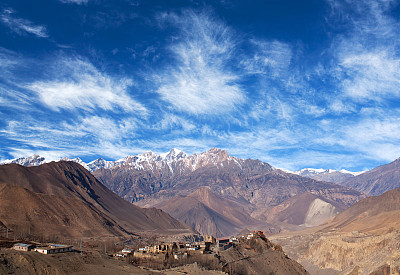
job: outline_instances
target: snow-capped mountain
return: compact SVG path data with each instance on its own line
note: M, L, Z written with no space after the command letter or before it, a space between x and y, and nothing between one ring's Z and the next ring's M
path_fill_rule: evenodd
M0 165L7 164L15 163L24 166L38 166L47 162L44 157L39 156L39 155L36 154L29 157L22 157L10 160L5 160L7 161L0 162Z
M297 171L289 171L285 170L285 172L287 172L305 177L311 178L317 180L331 182L335 183L339 183L349 178L351 178L359 175L363 173L365 171L361 172L351 172L343 169L341 170L325 169L319 168L321 169L309 168L305 168Z
M62 158L58 161L72 161L77 163L83 166L85 169L90 170L87 164L80 159L79 157L71 159L66 157L65 157L63 158Z
M116 165L114 164L117 162L113 161L107 161L101 158L97 159L88 163L87 165L87 169L90 171L94 171L102 168L107 169L111 168Z
M124 169L137 170L155 170L163 168L167 168L173 173L177 172L181 173L186 170L193 171L197 169L211 164L218 167L223 166L222 162L227 161L239 166L241 166L244 160L231 156L224 150L213 148L205 152L198 154L188 155L182 151L174 148L172 150L166 153L158 155L150 151L136 155L131 155L115 161L108 161L101 158L86 163L79 158L69 158L65 157L56 161L72 161L78 163L91 172L95 171L102 168L107 169L112 169L116 167L123 167ZM2 164L16 163L25 166L37 166L50 161L38 155L34 155L29 157L24 157L16 159L0 162L0 166Z

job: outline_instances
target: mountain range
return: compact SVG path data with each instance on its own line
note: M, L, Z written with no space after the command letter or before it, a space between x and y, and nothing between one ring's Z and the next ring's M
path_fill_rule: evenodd
M103 184L126 200L142 207L159 207L178 219L187 223L204 234L229 235L242 229L245 225L250 228L259 228L261 223L268 231L293 230L303 226L315 226L345 209L366 196L364 192L371 195L376 195L399 186L399 161L384 165L367 172L351 172L344 170L304 169L293 172L277 169L262 161L249 159L245 160L231 156L224 150L213 148L204 153L188 155L176 148L161 156L151 152L126 157L116 161L107 161L101 158L85 164L80 158L71 159L63 158L64 161L72 161L80 164L93 174ZM27 166L35 166L48 162L42 157L35 155L28 158L20 158L2 163L16 163ZM230 212L248 219L238 222Z
M308 168L293 172L276 169L267 163L257 160L235 158L222 149L213 148L204 153L189 155L175 148L166 154L159 155L149 152L114 161L96 160L87 164L78 158L49 163L38 155L4 162L0 167L0 227L6 227L21 232L56 234L64 236L129 236L142 232L163 232L168 234L200 232L218 237L234 235L243 230L263 229L268 233L281 233L272 238L282 244L289 255L315 274L396 274L400 272L400 255L398 251L400 210L400 184L400 159L362 173Z
M124 161L110 168L101 168L92 172L94 176L109 188L125 199L142 207L159 207L165 210L174 217L185 221L204 234L215 234L219 236L225 236L240 231L243 227L258 228L263 224L265 229L272 232L280 231L288 227L309 225L321 222L366 196L360 192L337 184L319 181L284 172L262 161L249 159L245 160L231 156L224 150L213 148L203 153L189 156L178 150L173 150L164 156L159 156L150 152L136 156L126 157ZM309 193L313 199L308 200L302 207L294 207L292 211L286 211L303 218L295 221L275 214L288 208L291 204L285 203L291 198L293 202L300 199L302 193ZM230 212L249 217L240 224L233 220ZM211 207L211 200L215 200L215 206ZM220 205L230 205L230 210ZM230 221L222 224L215 221ZM198 194L207 194L202 197ZM310 207L317 209L311 211ZM317 200L321 203L313 203Z
M262 161L249 159L244 160L230 155L224 150L213 148L203 153L190 155L174 148L168 154L160 155L149 152L124 158L116 161L95 160L87 164L82 162L79 158L67 159L78 163L90 171L102 183L121 197L141 207L160 207L176 218L187 223L203 234L214 234L218 236L228 236L238 232L244 228L264 228L269 232L277 232L288 229L293 230L300 226L312 226L320 223L346 208L366 195L353 189L332 183L313 180L277 169ZM8 161L25 165L37 165L46 161L38 156L34 156L28 159L19 159ZM235 219L235 214L247 219Z
M323 181L336 183L340 183L348 179L355 177L365 172L351 172L343 169L338 171L339 170L327 169L321 169L305 168L297 171L292 171L284 170L284 171L305 177L311 178L319 181Z

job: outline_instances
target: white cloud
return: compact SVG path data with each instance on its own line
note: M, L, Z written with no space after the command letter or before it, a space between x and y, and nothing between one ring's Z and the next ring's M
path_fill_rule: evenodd
M175 15L161 16L162 20L171 22L180 29L180 35L171 46L170 49L177 61L177 65L162 73L160 78L160 86L157 91L161 96L161 98L169 103L177 110L194 114L218 114L230 112L243 103L246 99L241 87L237 83L240 77L226 66L232 56L234 44L230 29L204 12L199 14L189 11L185 11L181 17Z
M353 54L349 53L342 57L340 64L341 67L349 78L343 81L343 87L344 93L350 97L357 99L379 100L383 97L397 97L400 93L400 59L390 54L385 50L381 51L373 52L368 52L357 54Z
M373 0L355 1L330 1L334 15L332 22L337 23L339 22L348 28L346 32L336 38L332 48L336 59L336 67L332 73L337 79L339 87L343 93L343 96L356 102L362 102L367 100L378 101L388 100L392 99L400 94L400 58L398 50L400 46L400 39L398 35L398 31L400 27L400 22L391 16L391 9L397 1L388 0L384 1Z
M10 29L19 34L23 34L27 33L32 34L38 37L42 38L46 38L50 35L48 35L46 27L42 25L37 25L30 21L26 19L18 18L12 15L15 13L12 9L4 9L0 16L1 21L10 28Z
M78 5L82 4L86 4L90 1L88 0L59 0L60 2L70 4L78 4Z
M154 129L161 130L168 130L181 129L188 132L194 130L196 127L192 122L180 116L179 116L172 114L164 114L164 115L161 121L153 126L152 128Z
M330 101L329 106L328 106L330 111L331 111L335 114L349 114L353 112L355 112L355 107L350 103L345 100L341 100L341 99L336 98Z
M400 156L400 142L398 138L400 135L400 118L394 114L389 114L382 110L383 114L375 113L370 117L366 116L355 122L348 122L346 125L343 121L340 128L337 123L333 122L326 124L323 126L327 134L316 139L315 142L328 147L333 146L337 148L341 148L350 152L356 152L363 155L363 158L368 158L383 161L392 161Z
M142 114L148 114L145 107L130 97L127 91L128 87L132 86L132 81L128 79L116 79L105 74L99 71L90 63L81 59L62 59L55 67L55 74L54 79L49 80L36 81L26 86L27 88L37 93L41 102L42 102L54 110L66 109L71 110L78 108L88 110L92 110L96 108L115 111L121 110L128 111L137 111Z
M88 135L96 137L100 141L116 141L128 135L129 133L130 137L134 137L133 131L136 127L136 123L133 119L117 120L109 118L96 116L82 117L77 124L64 124L65 130L79 136L84 136Z
M241 60L241 64L249 73L258 74L265 74L269 77L276 78L288 73L288 69L291 63L292 55L292 51L291 47L287 44L276 40L271 41L267 41L256 39L249 40L255 49L255 52L252 58L245 58L242 62Z
M70 157L78 156L81 157L92 155L100 155L106 157L113 157L118 158L132 152L135 146L128 143L131 138L135 136L135 132L137 125L134 118L115 119L107 117L94 116L82 117L77 117L73 123L65 121L56 124L44 121L38 121L28 117L22 121L10 121L6 129L0 131L6 138L20 144L19 148L10 148L9 153L14 157L18 157L36 154L52 157L49 159L57 159L65 156Z

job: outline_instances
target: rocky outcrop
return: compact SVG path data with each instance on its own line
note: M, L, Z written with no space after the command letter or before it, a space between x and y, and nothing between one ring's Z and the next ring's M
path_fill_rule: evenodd
M398 270L400 266L400 189L395 189L376 197L369 197L358 202L351 207L345 210L323 225L315 229L284 236L275 236L274 240L282 245L294 259L306 266L326 270L330 270L342 274L369 274L377 270ZM381 269L384 265L387 269Z

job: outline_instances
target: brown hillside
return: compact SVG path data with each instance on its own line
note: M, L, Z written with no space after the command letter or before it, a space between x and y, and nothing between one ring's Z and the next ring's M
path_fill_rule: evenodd
M377 197L369 197L358 202L335 217L326 227L328 229L334 228L341 231L345 231L349 232L354 231L365 232L386 233L389 231L400 228L400 188L391 190Z
M275 221L283 222L295 225L304 225L309 217L306 215L310 213L310 207L314 206L317 199L322 203L326 203L322 206L330 207L331 212L327 213L322 213L323 209L321 206L320 209L314 209L318 212L319 216L316 222L319 220L323 221L330 218L339 212L344 210L346 206L340 203L331 201L319 196L306 192L290 198L279 205L273 208L269 213L268 217L268 221L272 222Z
M166 232L171 231L191 232L187 226L177 221L161 210L139 208L122 199L99 182L85 169L77 163L60 161L42 165L37 167L25 167L14 164L0 166L0 183L2 183L3 204L10 206L9 211L4 213L0 218L6 225L20 226L24 227L27 223L31 223L33 231L39 228L54 228L55 231L59 230L67 235L81 234L86 236L103 232L126 234L141 231L154 230ZM19 203L12 208L12 202L6 196L11 196L14 191L17 195L13 198ZM43 217L38 219L38 215ZM65 211L66 215L62 215Z
M209 188L204 187L197 190L187 196L178 196L155 206L162 209L175 218L182 221L196 229L199 233L207 235L212 235L217 237L228 236L235 234L245 227L254 227L261 224L260 222L252 218L246 210L244 206L238 202L232 199L225 199L211 192Z
M296 260L308 268L319 269L322 274L329 270L342 274L348 274L354 270L359 274L368 274L386 265L389 270L398 270L400 266L400 254L399 250L400 236L400 189L395 189L376 197L369 197L358 202L342 212L326 223L317 228L291 234L273 237L275 241L281 243L285 250Z

